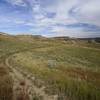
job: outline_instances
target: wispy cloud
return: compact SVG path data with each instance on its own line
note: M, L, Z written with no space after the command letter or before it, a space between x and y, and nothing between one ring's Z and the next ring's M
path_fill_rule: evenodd
M7 2L12 4L12 5L25 6L26 6L26 4L24 0L7 0Z
M15 31L16 29L16 25L18 26L19 24L20 28L18 27L19 32L22 32L23 30L22 28L25 27L24 29L27 27L28 27L26 31L38 34L44 34L48 36L49 33L49 36L61 35L78 36L100 36L100 1L98 0L51 0L53 1L49 0L3 0L3 2L1 2L2 0L0 2L1 8L0 12L1 14L0 18L3 19L7 19L3 21L0 21L0 23L4 22L3 25L3 27L7 27L6 25L14 26L12 27L13 29L15 25Z

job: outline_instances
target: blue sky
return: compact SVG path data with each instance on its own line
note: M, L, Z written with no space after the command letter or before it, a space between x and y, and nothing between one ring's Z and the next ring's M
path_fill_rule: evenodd
M38 35L51 36L49 37L56 36L61 36L80 37L100 37L100 0L0 0L0 30L1 32L5 32L13 34L29 34Z

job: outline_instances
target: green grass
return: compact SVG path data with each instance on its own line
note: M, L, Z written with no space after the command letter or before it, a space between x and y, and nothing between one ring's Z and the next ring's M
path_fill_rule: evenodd
M0 100L12 100L13 94L13 82L10 76L9 75L8 71L4 68L4 65L0 65Z
M44 81L46 87L45 91L51 94L57 94L59 95L59 99L63 100L63 98L65 98L69 100L100 100L100 44L94 42L92 43L88 43L88 41L70 41L72 40L67 41L51 39L43 40L35 39L30 41L30 38L24 37L26 38L25 42L23 37L22 41L15 37L9 36L0 36L0 100L12 100L13 91L12 90L13 85L13 81L10 75L9 76L9 71L5 63L5 59L9 57L10 56L9 62L12 66L22 68L20 69L26 70L34 75L38 78Z
M50 47L49 48L46 44L44 47L38 49L38 48L23 52L15 54L10 60L10 63L14 66L16 66L27 70L31 73L32 73L37 77L45 81L45 83L47 86L46 92L57 94L59 94L59 96L64 96L62 97L67 98L70 100L99 100L100 98L100 50L90 47L92 48L84 48L84 46L73 45L62 43L54 43L54 45Z
M7 58L11 55L15 53L22 52L29 50L31 50L31 48L36 48L45 47L45 45L48 46L52 45L52 43L48 43L48 41L46 42L37 41L37 43L35 40L30 42L31 41L24 41L20 40L15 37L12 36L0 35L0 100L12 100L13 94L13 82L12 78L9 74L9 70L5 63L6 58Z

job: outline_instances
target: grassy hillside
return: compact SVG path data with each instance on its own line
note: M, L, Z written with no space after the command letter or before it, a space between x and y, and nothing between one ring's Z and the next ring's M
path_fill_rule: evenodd
M50 92L51 89L51 93L57 93L61 96L62 95L72 100L99 100L100 96L100 50L92 49L88 48L84 48L71 45L65 45L61 44L63 45L47 47L38 49L32 49L34 50L19 53L12 56L11 61L10 63L14 65L12 66L19 66L24 69L28 69L27 70L35 75L45 81L45 82L49 88L50 89L46 90ZM51 86L48 86L49 85Z
M1 90L0 96L0 100L5 100L1 98L2 96L2 92L5 97L6 98L10 98L10 99L4 99L7 100L11 100L11 98L12 92L6 92L11 94L7 94L6 95L5 89L7 89L8 91L12 91L12 87L13 83L12 82L12 78L10 78L9 71L5 63L5 59L9 56L9 61L10 65L32 74L37 78L35 79L39 79L43 81L43 82L39 84L43 85L42 84L46 86L45 91L49 94L58 94L58 100L100 100L100 44L95 42L88 42L88 40L83 40L69 39L68 37L68 40L64 39L53 38L49 39L45 38L39 36L38 38L31 36L18 36L0 35L0 67L0 74L5 75L5 77L1 77L0 80L0 84L2 84L6 86L4 90L2 87L4 86L0 85L0 92ZM5 82L5 84L2 83Z

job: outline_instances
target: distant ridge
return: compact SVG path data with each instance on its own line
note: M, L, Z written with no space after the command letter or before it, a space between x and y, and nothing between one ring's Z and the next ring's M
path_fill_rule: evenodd
M9 39L14 39L24 41L29 41L30 42L34 40L49 40L47 39L51 40L50 39L54 40L67 41L74 40L75 41L79 40L83 40L86 41L84 40L91 42L92 41L93 42L94 41L100 43L100 37L96 37L92 38L94 37L88 38L78 38L66 36L50 37L46 37L41 35L36 35L26 34L12 35L9 34L4 32L0 32L0 38L4 39L2 38Z
M2 32L0 32L0 35L9 35L9 34Z

